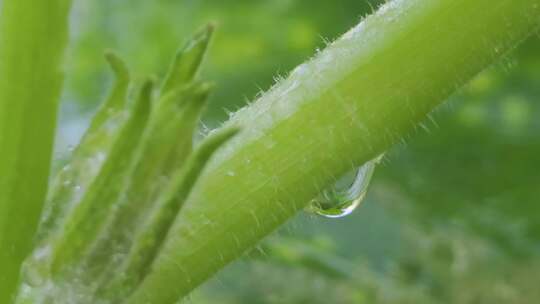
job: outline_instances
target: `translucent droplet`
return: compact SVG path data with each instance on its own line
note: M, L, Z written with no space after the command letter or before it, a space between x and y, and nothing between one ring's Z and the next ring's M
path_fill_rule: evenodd
M22 266L22 276L25 283L32 287L39 287L44 285L47 281L49 277L48 264L50 253L50 246L44 246L37 249L33 252L31 256L26 259Z
M307 209L308 212L314 213L327 218L340 218L351 214L363 201L367 193L371 179L377 165L382 160L383 155L366 163L361 167L350 172L341 178L330 188L323 191L313 200Z

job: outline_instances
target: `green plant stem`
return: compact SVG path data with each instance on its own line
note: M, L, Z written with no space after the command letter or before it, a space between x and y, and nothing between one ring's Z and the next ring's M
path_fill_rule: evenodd
M244 131L218 152L185 204L149 274L127 303L133 304L152 303L157 304L174 303L291 217L302 208L325 187L354 166L358 166L385 151L408 134L425 119L429 112L470 79L505 54L540 26L540 0L398 0L390 2L309 62L293 71L289 77L275 86L252 105L238 112L226 125L236 124Z
M56 120L57 106L63 77L60 67L68 35L68 14L70 6L70 0L3 0L0 19L0 303L9 303L18 282L19 270L23 258L29 253L46 192Z

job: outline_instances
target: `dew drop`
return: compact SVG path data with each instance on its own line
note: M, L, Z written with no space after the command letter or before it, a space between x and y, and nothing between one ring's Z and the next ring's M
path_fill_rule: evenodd
M350 172L341 178L330 188L322 191L316 198L312 200L310 204L306 209L309 212L328 218L340 218L351 214L357 208L361 205L367 193L371 179L376 167L384 155L381 155L376 158L366 163L361 167Z

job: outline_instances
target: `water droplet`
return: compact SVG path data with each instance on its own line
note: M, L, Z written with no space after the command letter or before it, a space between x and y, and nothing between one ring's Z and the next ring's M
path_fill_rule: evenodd
M42 246L34 251L31 256L26 259L22 266L22 275L23 279L29 286L34 287L39 287L44 285L48 279L49 275L48 266L48 261L50 254L50 246Z
M377 165L382 160L382 155L364 164L359 168L350 172L341 178L330 188L323 191L314 199L306 210L324 217L331 218L340 218L351 214L363 201L367 193L371 179Z

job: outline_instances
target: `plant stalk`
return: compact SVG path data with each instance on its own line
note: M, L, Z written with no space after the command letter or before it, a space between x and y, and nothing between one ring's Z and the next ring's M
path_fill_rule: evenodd
M244 131L218 152L199 181L175 222L149 274L127 303L134 304L152 303L163 304L174 303L247 250L305 207L319 192L355 166L359 166L387 150L408 135L443 101L470 79L503 56L537 29L540 24L540 0L395 0L386 4L307 63L295 69L289 77L277 84L254 103L236 113L225 126L236 125Z
M3 0L0 19L0 303L10 303L18 281L20 265L24 257L29 254L46 193L56 122L57 108L63 76L60 66L68 35L68 14L71 0Z

